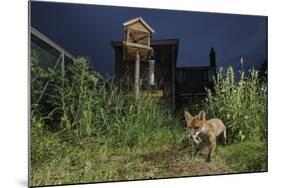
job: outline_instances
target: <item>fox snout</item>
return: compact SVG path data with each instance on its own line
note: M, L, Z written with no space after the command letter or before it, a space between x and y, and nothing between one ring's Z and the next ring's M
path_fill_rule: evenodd
M188 138L191 138L192 140L192 138L197 136L197 134L195 133L191 134L193 133L188 133Z
M192 138L195 143L195 144L199 145L202 141L200 137L196 135L192 135Z
M200 131L196 131L198 132L195 132L195 134L188 134L188 138L193 140L198 146L202 141L199 135L200 133Z

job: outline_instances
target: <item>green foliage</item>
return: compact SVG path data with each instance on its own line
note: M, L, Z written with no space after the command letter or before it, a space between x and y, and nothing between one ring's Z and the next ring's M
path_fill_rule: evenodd
M253 69L249 71L248 76L245 76L245 73L240 73L240 77L238 81L236 79L234 71L231 67L227 69L226 74L221 68L214 80L214 94L208 89L208 96L206 100L206 107L207 114L211 117L217 117L222 119L227 128L228 143L233 143L245 140L262 139L266 138L267 110L267 84L263 81L259 80L257 71Z
M142 95L137 103L129 89L131 88L130 81L126 80L122 83L113 83L111 79L105 80L98 74L90 69L88 60L84 58L78 58L71 64L65 65L60 62L55 69L40 67L40 60L36 54L32 54L31 61L31 101L32 105L31 142L31 178L33 186L57 184L125 180L144 178L154 178L228 173L243 170L251 170L255 171L264 170L267 164L264 144L249 144L242 142L237 145L230 145L219 149L219 160L211 163L205 163L205 157L196 157L190 154L195 149L188 138L182 124L182 114L178 116L172 113L160 98ZM223 119L228 129L229 138L231 142L255 138L264 141L266 120L266 88L264 83L257 80L254 72L248 77L243 76L239 82L235 82L234 73L229 70L228 76L218 75L215 86L216 95L209 93L206 105L207 112L210 117L216 116Z
M224 149L220 148L219 147L218 156L223 156L224 160L230 165L232 165L237 172L249 172L266 171L267 169L267 152L266 145L264 142L256 141L252 141L250 142L243 142L231 145L229 147L223 148Z
M77 58L74 63L66 66L60 63L60 68L44 73L37 71L41 67L36 67L36 63L32 64L32 69L34 77L33 85L32 89L41 95L42 93L42 85L47 81L41 77L45 74L49 75L49 80L48 88L43 95L42 101L36 104L36 100L33 100L38 112L33 115L33 118L40 118L45 127L50 130L74 132L76 139L82 138L88 136L94 137L98 140L114 147L126 146L131 147L135 146L142 147L149 145L162 145L175 143L178 138L182 136L182 129L179 121L172 116L171 112L169 112L161 100L150 96L141 96L137 104L135 104L133 96L131 92L120 88L109 80L104 80L95 72L90 70L88 61L84 58ZM41 83L41 87L36 87L35 83ZM38 98L38 94L33 96L33 98Z

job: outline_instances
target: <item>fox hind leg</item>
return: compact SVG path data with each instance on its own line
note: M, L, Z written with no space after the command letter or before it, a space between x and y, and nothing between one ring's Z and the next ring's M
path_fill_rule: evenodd
M223 133L223 137L224 143L226 146L226 137L227 139L226 134L226 128L224 128Z
M215 158L216 143L216 139L217 138L213 137L211 139L210 137L210 142L209 151L206 162L211 162L211 160Z

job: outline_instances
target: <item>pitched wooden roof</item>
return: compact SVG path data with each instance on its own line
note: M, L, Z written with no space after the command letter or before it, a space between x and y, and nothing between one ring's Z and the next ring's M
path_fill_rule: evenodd
M133 24L137 22L141 22L145 27L147 29L152 33L156 33L155 32L142 18L143 17L138 17L133 19L132 19L124 23L123 24L124 27L128 27L128 26Z

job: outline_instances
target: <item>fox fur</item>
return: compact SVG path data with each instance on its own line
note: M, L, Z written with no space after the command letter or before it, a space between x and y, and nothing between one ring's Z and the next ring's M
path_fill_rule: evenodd
M209 152L207 157L207 161L210 162L215 156L215 151L217 144L217 139L221 134L222 136L225 144L226 142L226 128L221 120L217 118L206 120L204 111L200 111L196 116L192 116L189 112L185 110L184 115L189 134L188 136L199 146L200 145L204 145L209 146Z

